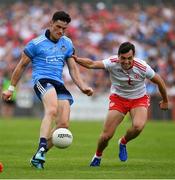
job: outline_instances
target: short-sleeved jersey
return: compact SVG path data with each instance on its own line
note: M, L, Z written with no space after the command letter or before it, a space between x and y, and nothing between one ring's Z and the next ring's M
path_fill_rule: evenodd
M122 97L130 99L136 99L142 97L146 94L146 89L145 80L146 78L151 79L155 74L154 70L144 61L139 59L134 59L133 66L129 70L125 70L122 68L117 56L114 56L104 60L103 61L106 70L107 69L109 71L110 75L111 83L112 83L111 88L111 93L116 94Z
M34 84L40 79L47 78L55 80L61 82L63 85L64 83L62 76L63 68L67 59L72 55L74 50L72 42L68 37L64 36L63 36L56 42L51 41L51 40L46 37L46 34L43 34L38 37L32 40L26 45L24 49L24 53L31 59L32 63L32 79Z

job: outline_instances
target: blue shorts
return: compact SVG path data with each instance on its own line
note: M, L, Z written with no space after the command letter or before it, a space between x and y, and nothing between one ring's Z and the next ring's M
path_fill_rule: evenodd
M63 84L57 81L50 79L41 79L39 80L38 80L34 86L34 90L39 99L42 100L42 96L46 93L48 89L53 88L55 88L57 95L58 99L64 100L68 100L71 106L73 103L73 98L69 91L67 90Z

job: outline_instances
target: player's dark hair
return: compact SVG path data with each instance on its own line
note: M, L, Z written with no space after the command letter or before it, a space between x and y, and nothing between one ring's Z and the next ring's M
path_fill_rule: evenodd
M132 43L128 42L125 42L121 44L118 50L118 55L129 52L131 49L133 51L133 55L135 55L135 47Z
M70 15L63 11L57 11L53 14L52 21L54 22L58 20L63 21L69 23L71 22L71 18Z

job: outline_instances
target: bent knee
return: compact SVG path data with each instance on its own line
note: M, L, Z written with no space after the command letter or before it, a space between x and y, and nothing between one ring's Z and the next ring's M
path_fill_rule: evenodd
M46 115L51 117L52 118L56 118L58 112L56 107L51 107L46 111Z
M134 123L133 128L139 132L141 132L143 130L144 126L143 124L135 124Z

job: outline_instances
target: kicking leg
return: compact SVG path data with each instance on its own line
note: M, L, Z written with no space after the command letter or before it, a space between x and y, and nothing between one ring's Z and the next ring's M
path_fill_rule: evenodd
M51 88L47 90L47 91L44 95L42 99L42 101L44 105L44 117L41 124L40 133L40 139L39 146L37 152L33 157L31 161L31 164L35 167L39 169L41 169L43 168L43 164L45 161L45 154L47 150L47 139L49 138L51 130L53 120L56 118L57 114L57 108L58 104L57 100L57 96L56 92L54 88Z

